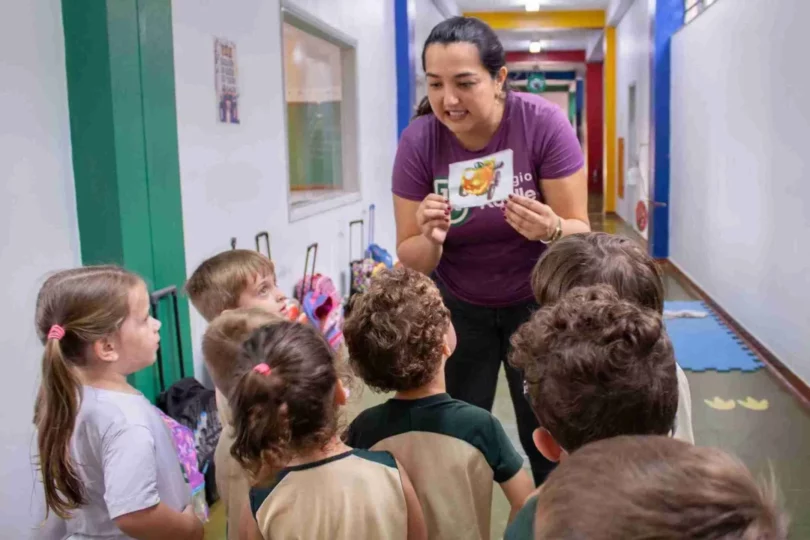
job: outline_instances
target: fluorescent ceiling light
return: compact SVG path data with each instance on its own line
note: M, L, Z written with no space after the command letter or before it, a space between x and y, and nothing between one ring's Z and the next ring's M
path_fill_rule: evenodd
M540 41L531 41L529 45L529 52L532 53L540 53L542 49L542 45Z
M525 8L527 12L535 12L540 10L540 0L527 0L526 3Z

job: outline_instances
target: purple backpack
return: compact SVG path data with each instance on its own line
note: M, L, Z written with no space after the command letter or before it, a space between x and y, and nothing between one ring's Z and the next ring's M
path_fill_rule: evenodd
M206 522L208 518L208 507L205 495L205 482L204 477L199 468L194 434L191 429L179 423L155 407L168 429L175 447L184 476L191 489L191 503L197 516L201 521Z

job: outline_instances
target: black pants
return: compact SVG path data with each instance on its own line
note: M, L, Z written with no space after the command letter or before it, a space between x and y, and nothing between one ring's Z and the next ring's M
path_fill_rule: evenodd
M533 300L505 308L491 308L473 305L456 298L444 288L440 286L444 301L451 313L451 318L458 337L458 345L453 355L448 359L445 370L447 390L452 397L491 411L494 401L500 366L504 365L508 385L515 412L520 442L529 459L535 484L540 485L556 465L545 458L536 448L532 439L532 432L538 428L538 422L528 402L523 395L523 379L521 373L508 364L507 357L510 345L510 338L520 325L527 321L538 306Z

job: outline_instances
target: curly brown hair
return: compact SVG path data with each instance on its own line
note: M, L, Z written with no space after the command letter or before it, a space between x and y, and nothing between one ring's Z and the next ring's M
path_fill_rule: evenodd
M547 306L557 301L574 287L579 287L603 284L612 286L621 298L632 301L644 307L663 313L664 307L664 287L661 270L653 259L634 241L625 237L599 232L572 234L553 244L541 257L533 270L531 278L532 288L537 302L542 306Z
M575 453L552 472L538 495L534 539L574 540L579 539L600 540L653 538L662 539L785 540L788 535L788 520L777 501L774 479L766 483L757 482L748 469L736 458L716 448L701 447L667 437L655 436L621 436L590 444Z
M444 337L450 323L449 310L445 307L438 289L430 278L414 270L403 268L382 271L373 278L367 291L359 295L353 302L343 330L349 352L351 366L370 388L379 391L403 391L418 388L430 382L441 368Z
M678 401L676 367L673 349L659 314L622 299L607 285L573 289L558 302L539 310L512 337L511 365L523 372L532 408L540 423L566 451L571 452L589 442L624 434L668 434L673 430Z
M233 416L234 441L230 453L258 484L266 480L266 473L279 468L293 456L322 448L336 435L338 427L338 409L335 399L338 375L332 349L320 333L311 326L288 321L279 321L258 329L243 343L240 364L254 366L265 363L271 370L265 374L249 369L240 376L229 398Z

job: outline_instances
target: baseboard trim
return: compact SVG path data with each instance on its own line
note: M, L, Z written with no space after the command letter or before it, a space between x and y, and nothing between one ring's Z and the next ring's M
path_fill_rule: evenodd
M766 347L745 329L676 265L668 260L658 260L660 265L670 271L682 287L695 296L699 298L712 308L725 324L757 355L771 373L789 393L793 395L806 410L810 411L810 386L782 362Z

